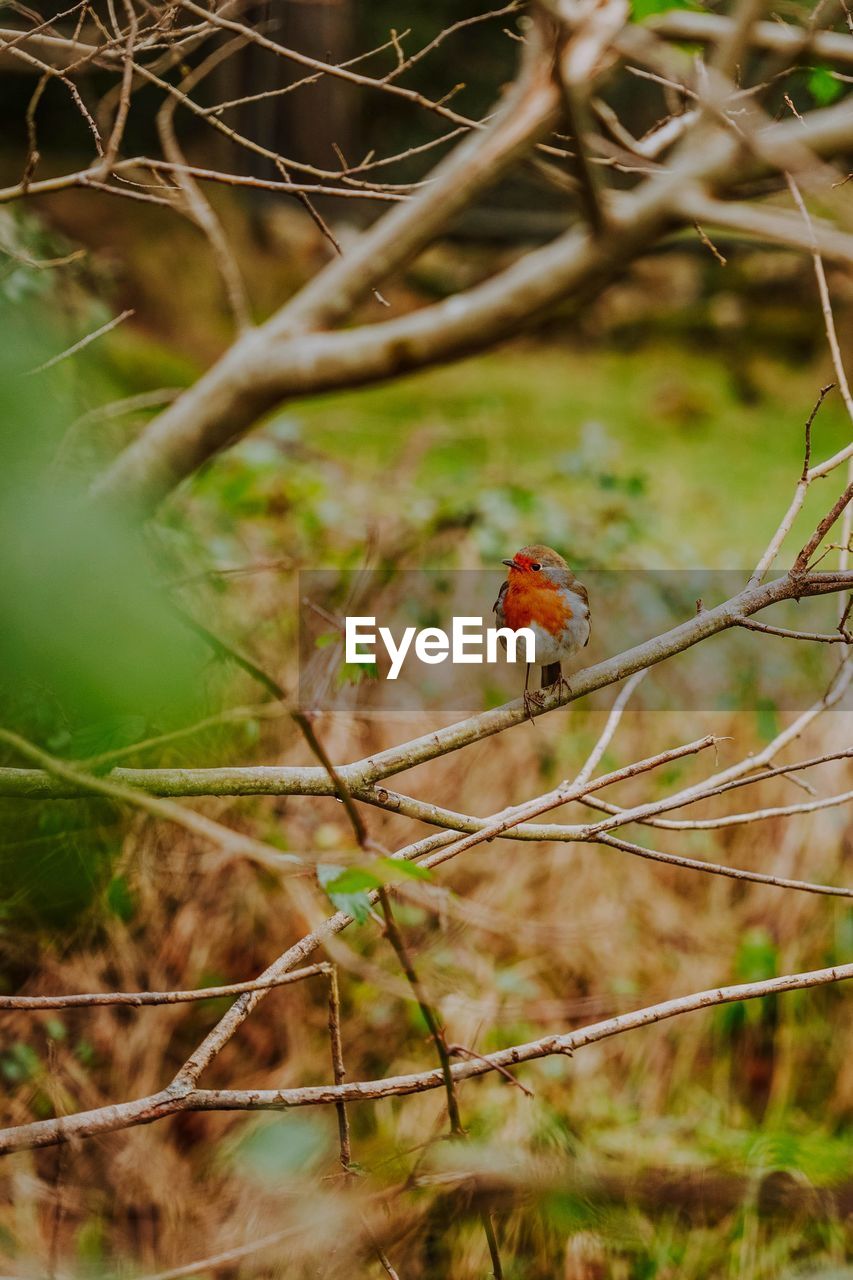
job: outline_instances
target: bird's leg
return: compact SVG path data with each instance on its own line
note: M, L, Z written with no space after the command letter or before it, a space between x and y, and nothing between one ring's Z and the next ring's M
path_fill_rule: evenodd
M570 683L562 674L551 688L551 691L556 693L559 698L570 695L572 691Z
M549 696L556 695L560 697L571 693L570 685L563 675L561 662L556 662L542 667L541 678L541 687L543 691L547 690Z
M527 662L523 699L528 718L533 722L533 715L532 708L542 709L542 693L529 691L529 681L531 664Z

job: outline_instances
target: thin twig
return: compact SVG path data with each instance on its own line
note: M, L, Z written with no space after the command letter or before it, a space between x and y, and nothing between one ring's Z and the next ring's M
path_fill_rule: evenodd
M753 631L792 639L833 644L841 643L846 644L853 644L853 635L843 630L835 634L830 634L793 630L762 623L752 619L744 619L738 625L745 629Z
M813 534L797 555L792 568L792 574L806 573L811 557L820 545L824 538L841 516L853 499L853 479L847 485L844 491L819 523Z
M345 1081L346 1073L343 1056L341 1024L340 997L337 970L333 964L325 966L329 976L328 1024L334 1080L339 1085ZM340 1160L343 1170L349 1171L352 1159L349 1126L345 1101L341 1101L336 1106L339 1134Z
M422 1016L436 1047L447 1097L447 1104L452 1136L462 1136L464 1131L462 1126L445 1031L438 1015L433 1009L425 993L395 920L387 892L384 887L377 892L384 918L386 935L397 957L399 963L411 987Z
M85 336L70 347L39 365L26 371L31 376L45 371L84 349L97 339L114 329L125 320L134 314L134 309L128 309Z
M615 700L613 706L600 736L581 769L574 779L575 785L580 785L588 781L591 777L612 740L628 702L636 689L648 673L646 668L635 673L625 684Z
M239 995L245 992L266 990L300 981L318 974L330 974L334 968L324 961L271 978L262 978L240 983L186 990L159 992L150 991L136 992L111 992L84 994L68 994L52 996L20 996L0 995L0 1010L33 1011L82 1007L127 1006L135 1007L168 1005L201 1001Z

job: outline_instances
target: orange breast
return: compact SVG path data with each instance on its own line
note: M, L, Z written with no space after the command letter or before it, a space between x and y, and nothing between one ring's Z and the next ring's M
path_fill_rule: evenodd
M524 583L518 585L511 583L503 599L504 615L507 623L513 630L531 625L534 621L554 635L559 634L573 616L573 612L565 597L556 584L529 586Z

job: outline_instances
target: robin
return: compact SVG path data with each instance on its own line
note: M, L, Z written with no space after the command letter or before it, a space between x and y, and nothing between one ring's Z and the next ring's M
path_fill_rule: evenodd
M523 547L513 558L501 561L509 570L507 579L502 585L493 608L500 626L516 630L526 627L534 631L536 659L541 666L541 690L563 682L561 661L573 655L588 644L590 633L590 615L587 590L576 578L564 559L554 550L543 544ZM526 673L524 697L526 703L541 700L528 692L530 666L528 662Z

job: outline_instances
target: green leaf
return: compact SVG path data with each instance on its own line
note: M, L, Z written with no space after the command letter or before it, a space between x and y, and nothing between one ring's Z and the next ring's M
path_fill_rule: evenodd
M359 664L343 662L338 670L336 678L338 686L356 685L365 680L378 679L378 668L373 664Z
M844 87L828 68L820 66L813 69L807 82L809 91L818 106L827 106L837 100L843 93Z
M383 882L376 874L365 868L354 866L344 869L324 885L328 892L350 894L380 888Z
M325 890L334 906L352 916L356 923L361 924L365 923L370 913L371 905L367 892L359 891L349 893L336 891L329 886L347 872L348 868L332 865L318 865L317 870L318 881Z
M323 882L323 887L328 891L339 893L354 893L377 889L388 883L393 883L407 879L430 880L432 876L430 870L416 864L388 857L381 857L368 864L352 866L342 869L340 873Z
M631 10L633 20L639 22L651 17L673 10L692 9L696 11L700 6L688 0L632 0Z
M430 869L414 862L386 857L378 858L372 866L380 872L386 882L393 882L405 879L413 879L423 881L430 881L434 878Z

